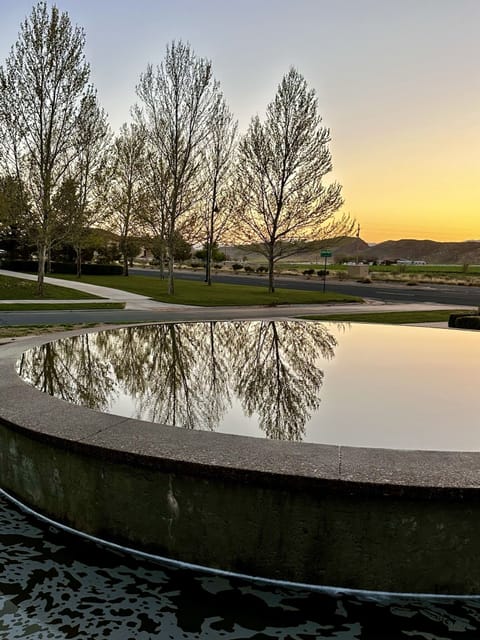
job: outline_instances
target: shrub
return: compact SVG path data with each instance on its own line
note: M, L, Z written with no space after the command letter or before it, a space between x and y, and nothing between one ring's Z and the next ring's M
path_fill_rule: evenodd
M244 267L244 271L247 273L252 273L254 272L254 268L249 265L245 265Z
M268 269L266 266L260 265L262 266L257 267L256 272L259 273L265 273L269 270Z
M456 323L457 319L469 316L477 316L476 312L472 311L470 312L456 313L450 314L448 322L448 327L457 327Z
M480 315L468 315L457 318L455 322L455 327L458 328L472 329L476 330L480 330Z
M75 264L71 263L51 262L50 265L50 269L49 273L52 274L58 273L59 274L76 274L77 268ZM88 265L82 265L82 272L86 274L85 267ZM94 265L96 266L101 267L108 266L103 264Z
M320 277L323 277L329 275L329 270L322 269L317 271L317 275Z
M315 270L313 269L307 269L303 271L303 275L306 276L312 276L315 272Z
M234 263L233 265L232 263L232 268L235 272L240 270L243 269L243 265L242 265L238 263Z
M123 269L121 265L103 264L83 264L82 267L82 273L86 275L120 275L123 273ZM76 268L74 272L76 274ZM60 270L58 273L62 273Z
M2 268L8 270L15 271L36 272L38 269L38 262L31 260L2 260Z

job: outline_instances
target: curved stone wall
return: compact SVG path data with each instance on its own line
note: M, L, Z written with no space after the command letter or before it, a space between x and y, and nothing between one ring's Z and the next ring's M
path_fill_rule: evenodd
M467 594L480 593L480 540L477 534L480 523L480 453L421 452L366 449L283 442L166 427L96 412L57 400L25 384L15 373L14 363L25 348L51 340L52 336L0 345L0 486L43 514L75 528L106 539L179 560L257 576L340 587L390 591Z

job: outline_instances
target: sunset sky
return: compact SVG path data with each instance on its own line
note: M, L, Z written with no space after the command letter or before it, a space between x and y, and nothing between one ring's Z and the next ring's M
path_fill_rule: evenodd
M164 57L166 44L175 38L188 41L199 56L209 58L229 104L239 121L240 132L244 132L252 115L263 115L283 74L294 64L317 92L320 112L332 135L333 178L343 184L344 208L360 223L360 237L369 242L405 238L426 238L445 241L480 239L480 0L259 0L58 0L57 7L68 12L73 22L84 28L87 36L86 55L92 67L92 79L115 132L130 116L130 108L136 102L135 85L148 63L158 64ZM4 61L16 39L21 21L31 12L32 0L0 0L0 64Z

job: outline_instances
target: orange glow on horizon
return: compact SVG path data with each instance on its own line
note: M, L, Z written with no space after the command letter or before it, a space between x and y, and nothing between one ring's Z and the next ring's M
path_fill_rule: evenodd
M477 152L480 147L480 123L451 132L442 137L438 131L417 132L417 137L404 135L399 131L384 140L373 140L367 154L363 153L361 148L356 149L342 140L332 154L335 162L334 170L337 180L343 185L344 207L361 226L361 238L369 242L377 242L410 238L453 242L480 239L480 160Z

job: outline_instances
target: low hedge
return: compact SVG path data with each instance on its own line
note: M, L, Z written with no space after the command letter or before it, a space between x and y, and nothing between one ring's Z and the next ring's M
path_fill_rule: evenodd
M469 329L480 330L480 315L468 315L462 316L457 318L455 324L455 328L462 328Z
M38 272L38 262L30 260L8 260L0 260L0 268L13 271Z
M100 264L82 264L82 274L87 275L121 275L123 272L122 266L118 265ZM14 261L4 260L0 262L1 268L13 271L24 272L32 272L36 273L38 270L38 262L30 260L18 260ZM77 274L77 269L76 264L70 263L52 262L50 271L45 275L54 274Z
M82 264L82 274L87 275L123 275L123 268L121 265L103 264L88 264ZM73 271L69 272L76 274L76 265L67 265L64 263L57 263L58 267L73 266ZM58 273L68 273L57 268L56 271ZM52 273L54 272L53 265L52 266Z
M454 313L450 314L448 322L448 327L454 328L458 325L456 323L459 318L474 316L478 314L474 311L470 311L472 312Z

